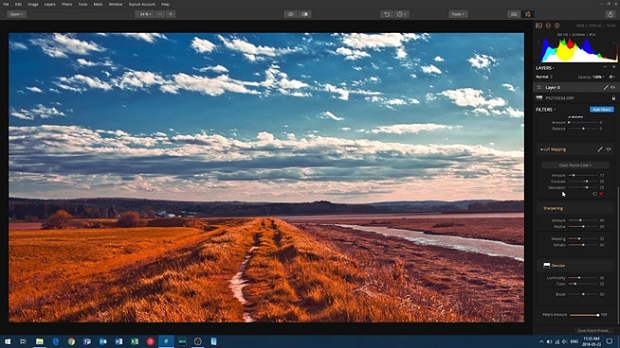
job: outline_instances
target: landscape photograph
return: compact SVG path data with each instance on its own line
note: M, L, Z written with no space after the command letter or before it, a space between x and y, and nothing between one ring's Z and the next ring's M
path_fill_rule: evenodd
M9 128L8 321L15 323L302 323L325 322L362 323L513 323L524 322L523 34L513 33L16 33L9 35Z

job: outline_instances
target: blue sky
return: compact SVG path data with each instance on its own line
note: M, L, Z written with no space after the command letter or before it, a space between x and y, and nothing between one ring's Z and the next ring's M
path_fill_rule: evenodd
M324 199L336 202L368 202L395 200L523 199L523 36L515 33L282 33L254 34L180 33L51 34L10 34L9 45L9 196L38 198L127 197L208 201L223 200L298 202Z

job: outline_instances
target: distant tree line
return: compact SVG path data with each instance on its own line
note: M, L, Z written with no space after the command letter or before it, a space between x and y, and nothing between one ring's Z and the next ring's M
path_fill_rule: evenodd
M490 201L492 202L480 203L472 203L468 205L468 210L524 210L524 201Z
M453 202L445 202L434 204L385 204L343 204L326 201L319 201L303 203L260 203L238 202L187 202L156 200L112 198L78 199L62 200L45 200L14 198L9 198L9 218L23 220L27 217L32 220L45 220L57 211L64 210L75 218L117 218L123 213L129 211L135 211L139 213L141 218L154 218L157 211L164 211L168 214L174 214L180 216L187 212L191 212L200 217L239 216L306 215L321 214L356 214L401 213L447 212L465 209L465 205L460 205ZM469 203L467 210L523 210L523 201L489 201Z
M23 203L13 204L9 203L9 217L16 219L33 221L40 220L45 220L53 214L60 210L64 210L69 214L76 218L116 218L118 214L114 206L107 207L103 206L65 203L38 202L40 203Z

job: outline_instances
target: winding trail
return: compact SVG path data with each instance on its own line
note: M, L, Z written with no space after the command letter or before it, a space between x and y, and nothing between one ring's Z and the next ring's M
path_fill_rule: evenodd
M255 242L248 252L244 261L241 265L238 272L236 273L230 281L230 287L233 292L234 297L245 307L249 301L245 297L243 291L244 287L248 285L249 281L244 275L244 273L250 260L252 256L253 251L258 247L259 242L257 234L254 237ZM254 322L254 320L251 316L249 312L244 311L243 316L244 322L249 323Z

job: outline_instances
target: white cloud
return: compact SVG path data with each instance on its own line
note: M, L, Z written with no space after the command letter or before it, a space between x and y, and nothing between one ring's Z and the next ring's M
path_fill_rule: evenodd
M422 71L427 74L441 74L442 72L440 69L435 66L431 64L432 65L425 66L421 66Z
M18 110L20 111L15 110L11 110L10 114L14 117L25 120L33 120L35 116L25 112L23 112L28 110Z
M280 87L284 89L297 89L301 88L306 87L309 85L301 81L293 79L288 79L285 75L279 82Z
M123 74L123 76L118 79L114 80L114 85L123 90L130 90L143 89L151 86L152 85L161 85L165 83L165 81L162 77L157 74L151 72L139 71L128 71Z
M27 45L21 42L10 41L9 44L9 49L16 51L19 50L26 50L28 49Z
M299 80L289 78L288 75L280 70L278 65L272 64L265 72L265 80L259 83L255 82L246 82L247 85L254 86L261 86L266 88L265 94L268 95L272 92L276 91L283 95L297 97L309 97L313 95L309 92L300 90L303 89L310 88L309 84Z
M53 93L60 93L60 91L56 89L52 88L49 88L49 91Z
M172 75L172 80L165 82L160 88L161 92L176 94L180 90L184 90L196 92L212 96L217 96L229 92L247 94L260 94L258 91L249 89L245 86L249 83L242 81L233 79L226 75L221 75L214 78L205 77L201 76L189 75L182 73Z
M87 88L81 87L77 87L71 86L57 81L53 83L61 89L79 93L81 93L87 90ZM59 91L57 90L58 92L55 93L59 93Z
M311 97L313 91L329 92L336 94L335 98L345 100L349 99L350 94L369 95L380 95L380 92L358 89L350 89L346 87L346 83L336 86L329 84L323 85L315 81L315 85L290 77L285 73L281 71L278 65L272 64L265 71L265 79L261 81L247 81L231 78L224 72L228 70L222 65L211 66L194 70L219 72L223 74L214 78L203 76L199 76L182 73L164 76L153 72L128 70L120 76L113 77L109 72L105 72L107 79L101 79L95 76L88 76L80 74L69 77L58 77L54 83L59 89L81 93L91 89L101 89L107 91L116 88L123 90L140 90L159 85L159 90L164 93L177 94L184 90L202 93L207 95L218 96L227 92L262 95L268 96L274 93L294 97ZM88 66L95 63L80 59L79 64ZM380 81L375 76L372 81Z
M54 107L46 107L42 104L38 104L35 108L30 110L32 113L37 115L41 118L47 118L55 116L65 116L65 113L58 110Z
M434 61L438 62L442 62L446 60L440 56L436 56L434 59Z
M287 74L280 71L278 65L271 65L265 72L265 80L261 84L262 86L270 88L293 89L298 89L308 87L308 84L298 80L293 79L289 79Z
M323 87L324 90L328 92L334 93L338 95L337 98L343 100L348 100L350 94L373 95L379 95L382 93L380 92L371 91L363 90L350 90L345 88L337 87L333 85L329 84L325 84Z
M515 91L515 87L512 85L508 83L505 83L501 85L506 88L510 91Z
M425 124L398 124L390 126L381 126L371 130L370 132L377 134L378 133L404 134L408 133L412 133L416 134L422 131L433 131L445 129L452 129L455 127L451 126L431 123L427 123Z
M204 168L204 162L227 162L222 168L254 169L261 168L277 159L279 165L284 166L287 158L292 159L290 168L304 166L303 159L311 159L313 164L320 158L326 159L325 165L339 167L340 159L361 160L359 165L376 167L373 171L388 165L395 165L405 172L415 168L433 168L437 162L429 158L429 155L445 164L449 163L452 169L447 168L441 172L448 174L458 169L484 167L493 168L494 172L487 175L499 174L502 168L508 170L502 174L522 174L523 150L502 151L480 145L464 145L412 144L376 141L365 139L348 139L316 135L292 138L288 132L282 140L267 132L259 132L254 140L242 140L215 134L200 133L196 134L178 134L168 138L161 136L133 135L121 130L92 130L77 126L62 126L44 125L29 127L9 126L9 143L10 155L14 155L15 161L10 163L9 171L19 171L20 167L42 172L53 166L55 172L97 169L103 173L129 173L133 170L144 171L146 164L155 173L175 175L194 172L198 168ZM385 126L382 131L398 134L440 130L450 126L430 124ZM45 154L38 163L26 162L20 165L21 154L30 154L36 149L36 154ZM109 162L112 157L118 160L114 165L93 165ZM134 156L141 158L152 157L152 161L134 161ZM163 141L170 141L167 147L152 146ZM88 154L87 163L81 162L79 154ZM77 162L62 160L63 156L73 156ZM354 169L348 163L343 165L348 169ZM183 166L170 165L183 162ZM95 163L98 156L101 162ZM404 173L398 172L398 178ZM41 147L42 141L47 145Z
M419 34L411 33L407 34L393 33L373 34L352 33L350 34L344 34L342 37L343 44L356 49L378 49L388 47L398 47L402 46L404 42L419 40L428 40L429 34Z
M52 35L46 35L29 40L31 44L41 48L44 54L56 58L67 58L69 54L80 55L88 55L93 52L102 52L106 50L105 48L100 46L94 42L83 41L78 39L72 34L61 34L57 33Z
M30 91L31 92L36 93L40 93L44 92L38 87L34 86L30 87L26 87L24 88Z
M160 39L165 40L168 38L164 35L159 33L111 33L108 35L120 35L129 38L145 41L149 43L153 43Z
M32 120L38 117L44 119L57 116L65 116L65 113L56 109L55 107L47 107L41 104L37 104L35 108L29 109L22 109L18 110L12 109L11 111L11 115L18 118L28 120Z
M216 47L216 45L209 41L205 39L201 39L197 37L194 37L191 46L197 53L203 53L207 52L208 53L213 51Z
M337 121L343 121L344 119L343 117L339 117L335 115L331 112L329 111L325 111L319 115L320 118L327 119L331 119Z
M267 57L275 57L300 51L302 49L298 47L292 48L276 48L267 46L255 45L243 39L235 38L227 39L221 35L217 36L221 40L225 47L231 50L242 53L244 57L251 61L262 60Z
M473 110L474 113L479 114L489 115L490 114L489 110L482 108L477 108Z
M218 65L214 66L204 67L196 70L203 72L212 71L216 73L228 73L229 71L227 68L221 65Z
M481 54L475 54L474 56L469 59L468 60L472 66L473 67L477 69L489 68L490 70L490 66L497 63L497 59L489 55Z
M354 80L350 82L350 85L353 86L361 86L365 85L369 83L380 83L381 81L381 79L377 76L370 76L370 77L358 80ZM342 83L342 85L345 85L347 83Z
M511 117L516 118L522 117L524 116L524 112L520 110L512 108L513 107L508 107L503 111Z
M71 77L59 77L57 81L54 82L59 88L71 91L78 92L83 92L89 89L101 89L107 91L112 90L112 85L96 77L91 77L79 74Z
M82 58L77 59L77 61L78 65L93 67L91 66L96 66L97 64L91 61L86 60Z
M492 109L496 107L503 106L507 103L503 98L492 98L488 99L483 95L483 91L470 88L460 88L462 89L450 90L446 90L440 93L439 94L447 97L453 101L456 105L465 107L466 106L475 107L473 108L484 107L490 109Z
M368 57L372 56L370 54L366 52L361 50L351 49L344 47L339 47L335 52L333 51L329 51L333 54L341 55L345 56L345 60L356 60L362 58Z
M164 93L177 94L179 94L178 90L180 89L180 88L172 84L168 84L170 85L164 85L160 86L160 91Z
M297 97L311 97L312 95L313 94L309 92L293 91L280 88L280 89L277 90L283 95Z
M352 129L349 127L341 127L340 129L344 131L349 131Z
M95 62L87 60L82 58L78 58L76 61L79 66L92 67L97 66L101 66L110 67L114 66L113 62L110 60L106 60L102 62Z
M390 47L392 48L396 48L396 53L395 58L401 60L407 58L407 52L403 44L410 41L423 40L428 40L429 36L428 34L423 34L409 33L405 34L395 33L367 34L360 33L342 34L342 43L345 45L358 50L368 49L379 50ZM377 66L373 62L373 67L377 68Z
M394 109L394 106L403 106L413 104L420 104L419 100L412 98L408 99L396 98L389 98L378 96L370 96L365 98L365 100L373 103L377 103L382 106L386 107L390 109Z
M325 90L329 92L336 93L340 95L338 98L342 100L348 100L349 98L349 91L345 89L334 86L330 84L326 84L325 86Z

